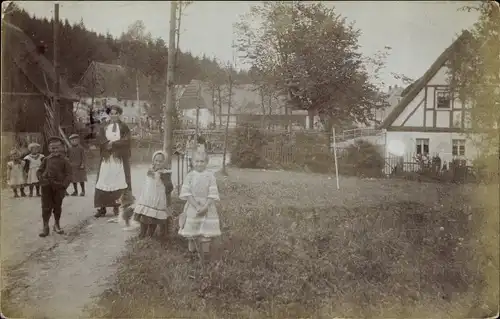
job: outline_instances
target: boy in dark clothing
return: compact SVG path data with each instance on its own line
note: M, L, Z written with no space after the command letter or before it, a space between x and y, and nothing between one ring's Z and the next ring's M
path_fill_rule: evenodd
M43 217L43 229L39 236L44 237L49 236L49 221L53 212L55 222L52 230L59 234L64 233L60 226L60 221L62 210L62 202L66 193L66 189L71 181L71 166L69 161L65 156L64 141L58 137L51 137L48 141L50 155L43 159L42 163L37 172L41 187L42 219Z

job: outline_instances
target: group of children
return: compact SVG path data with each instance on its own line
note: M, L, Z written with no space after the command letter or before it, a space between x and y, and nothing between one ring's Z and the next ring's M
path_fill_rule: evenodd
M29 191L28 197L41 196L39 179L37 173L45 157L41 152L41 146L37 143L32 143L28 145L29 154L23 156L19 150L15 149L10 152L10 160L7 164L7 182L9 186L13 191L15 198L27 196L25 190L27 186ZM70 144L66 154L69 160L71 167L71 182L73 183L74 191L71 195L78 196L77 187L80 183L81 191L80 196L85 196L85 183L87 179L85 164L85 154L84 149L80 144L79 136L76 134L69 136ZM63 154L65 148L63 140Z
M204 151L196 151L193 155L193 168L187 175L183 183L179 197L186 202L183 211L179 217L179 235L188 239L188 252L209 253L211 240L221 234L218 215L215 204L219 199L218 188L214 174L207 170L208 156ZM144 184L138 200L134 207L134 197L129 191L124 192L120 200L121 207L119 217L111 220L120 222L126 225L125 229L130 230L140 226L139 238L152 237L159 226L161 235L165 235L173 216L170 199L170 195L173 190L173 185L171 179L171 170L166 169L167 157L163 151L158 151L153 154L151 167L147 171Z
M65 142L60 137L51 137L48 141L49 155L45 157L40 152L40 145L33 143L29 146L30 153L22 159L18 151L11 152L11 159L8 163L8 181L16 196L25 196L24 188L27 183L32 197L34 189L37 196L41 196L43 228L39 236L44 237L49 236L49 221L53 214L54 218L53 232L63 234L60 224L63 198L67 195L66 189L73 182L74 191L71 195L78 195L78 182L81 186L81 196L85 196L85 183L86 179L84 149L80 146L78 135L70 135L71 146L66 153ZM211 239L220 235L219 219L215 204L219 199L218 188L214 174L207 170L208 156L203 150L196 150L192 156L192 168L185 178L179 197L186 202L179 218L179 234L188 239L188 251L192 252L209 253ZM139 238L152 237L158 227L161 234L166 234L173 217L170 196L174 188L171 179L171 171L167 167L167 155L160 150L153 154L151 167L147 171L140 195L135 204L135 198L129 190L125 190L119 200L120 210L119 216L113 220L125 225L128 231L140 227Z

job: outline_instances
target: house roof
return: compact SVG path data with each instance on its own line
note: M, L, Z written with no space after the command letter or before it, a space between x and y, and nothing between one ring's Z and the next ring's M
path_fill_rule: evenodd
M87 96L94 95L94 97L117 97L115 98L134 100L137 98L136 91L137 86L135 74L131 69L121 65L104 63L103 62L93 61L86 70L79 83L79 87L82 88L82 94ZM149 100L149 89L150 79L139 71L138 75L139 79L139 100Z
M231 114L262 114L261 98L259 93L252 84L246 84L244 85L235 85L232 90L233 92ZM212 110L212 95L211 90L208 84L198 80L192 80L190 84L185 87L184 92L180 95L179 102L179 108L187 110L187 109L206 108ZM272 109L273 114L279 113L283 109L279 107L283 102L273 100ZM222 114L228 114L228 104L226 100L222 104ZM223 91L222 95L226 95L228 90L228 85L222 85L221 90ZM216 104L213 111L218 114L221 111ZM267 104L268 102L266 99L266 112L268 112Z
M403 98L400 102L392 111L381 124L379 128L387 128L392 125L392 124L405 109L408 105L445 64L450 58L454 52L458 50L464 41L469 39L473 36L468 31L464 31L436 60L424 74L421 78L402 91Z
M56 75L53 64L43 55L37 52L36 46L30 38L18 27L6 21L2 21L2 25L5 31L8 32L7 43L2 43L10 51L9 54L13 61L26 76L41 93L49 97L53 97L53 86L56 79ZM60 76L59 79L60 87L59 94L60 98L68 100L78 100L76 94L70 87L64 78Z
M211 103L207 103L206 97L203 93L202 82L198 80L193 80L187 85L186 85L179 99L179 109L182 109L186 110L191 109L202 108L200 109L211 107Z

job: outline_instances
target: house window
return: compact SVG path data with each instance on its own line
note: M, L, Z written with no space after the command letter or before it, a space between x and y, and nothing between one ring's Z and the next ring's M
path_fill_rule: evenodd
M134 101L131 101L131 107L135 107L135 105Z
M135 123L135 117L131 117L131 123Z
M125 123L129 123L126 121L129 119L125 116L124 115L123 120Z
M451 108L451 97L450 92L446 91L437 91L436 94L436 108L439 109L447 109Z
M127 107L128 105L126 104L128 104L126 99L124 102L124 106Z
M465 156L465 140L461 139L455 139L453 140L452 141L452 155L455 156Z
M417 155L420 155L429 154L429 139L416 139L416 151Z

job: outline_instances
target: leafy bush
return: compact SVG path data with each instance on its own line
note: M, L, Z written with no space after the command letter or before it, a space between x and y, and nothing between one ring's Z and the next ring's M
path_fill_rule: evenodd
M231 150L231 164L240 168L258 168L262 160L262 149L265 144L265 136L260 131L260 130L250 125L244 125L244 126L236 128L234 135L235 141Z
M380 151L378 146L367 141L363 140L358 140L353 144L348 146L344 155L339 162L339 167L345 168L345 170L355 174L352 175L370 177L378 177L382 176L385 161L383 156Z

